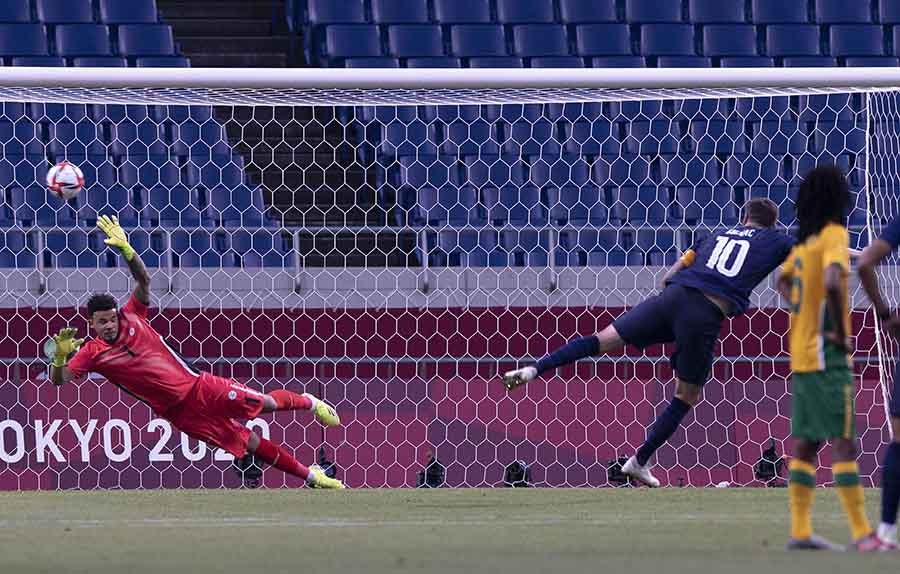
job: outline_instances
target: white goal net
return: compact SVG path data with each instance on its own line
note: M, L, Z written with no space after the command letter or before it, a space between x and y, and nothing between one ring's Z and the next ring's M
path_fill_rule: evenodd
M856 204L848 218L853 243L861 247L897 209L897 94L856 88L816 87L884 84L835 82L797 86L789 76L718 87L704 69L696 88L663 71L659 88L645 72L624 71L619 79L579 69L568 84L509 70L489 79L451 72L448 79L363 73L356 89L347 75L305 82L296 75L250 76L259 86L228 84L201 71L127 70L126 76L88 79L91 70L64 70L64 77L32 75L0 79L0 360L0 489L228 487L243 483L229 455L183 436L145 406L97 378L57 389L47 381L43 342L64 325L89 333L83 306L90 292L108 291L124 299L131 283L126 269L105 247L95 228L98 214L116 213L152 274L152 324L194 366L264 389L308 390L335 404L345 425L325 431L301 413L281 413L247 422L309 463L324 457L351 487L416 487L433 454L450 486L502 486L507 467L520 461L536 486L616 486L615 460L636 450L648 424L674 391L667 347L582 362L508 396L496 373L532 360L576 336L597 332L628 307L655 292L662 273L696 237L738 222L741 205L751 197L767 196L779 204L781 226L794 224L793 199L803 173L818 162L835 163L848 172ZM667 486L770 485L788 446L790 390L786 349L787 315L767 282L756 292L748 315L728 321L703 401L657 457L659 476ZM883 391L890 345L879 337L867 304L854 287L860 464L864 479L875 480L879 450L887 439ZM82 168L87 186L68 204L51 197L43 186L46 169L63 158ZM262 478L266 486L297 486L292 479L270 470Z

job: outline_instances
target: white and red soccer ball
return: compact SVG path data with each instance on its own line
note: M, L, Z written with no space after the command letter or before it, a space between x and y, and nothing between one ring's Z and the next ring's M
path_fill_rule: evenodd
M47 172L46 179L47 186L51 193L64 200L68 200L77 196L84 186L84 177L82 171L75 165L67 161L61 161L54 166Z

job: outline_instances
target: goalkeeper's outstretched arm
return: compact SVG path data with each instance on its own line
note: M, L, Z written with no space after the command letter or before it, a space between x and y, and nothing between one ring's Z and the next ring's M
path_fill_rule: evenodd
M78 350L84 342L84 339L76 339L77 330L73 328L64 328L57 335L53 336L53 353L50 370L50 380L57 386L64 384L74 378L67 365L70 355Z
M98 226L108 237L104 242L111 247L119 250L127 262L132 275L136 283L134 294L135 298L146 305L150 303L150 279L147 269L139 256L128 242L127 237L116 216L111 216L102 215L98 220Z

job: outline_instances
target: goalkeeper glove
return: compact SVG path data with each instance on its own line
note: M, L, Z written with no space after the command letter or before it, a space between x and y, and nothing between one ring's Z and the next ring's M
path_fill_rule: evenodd
M136 253L128 242L127 237L123 229L120 225L117 216L112 216L102 215L98 220L98 227L109 237L103 242L108 246L119 249L127 261L131 261Z
M84 342L84 339L74 339L78 329L72 328L64 328L56 335L52 339L54 346L52 356L52 365L59 368L63 367L67 364L69 355L77 351Z

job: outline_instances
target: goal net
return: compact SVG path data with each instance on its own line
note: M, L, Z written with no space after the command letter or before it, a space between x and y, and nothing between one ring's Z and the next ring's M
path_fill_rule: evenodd
M0 489L230 487L243 484L230 455L182 435L149 408L96 377L56 389L47 381L43 342L64 325L89 333L83 306L89 293L109 291L123 301L131 284L126 268L104 245L95 227L99 214L117 214L152 275L152 325L193 365L266 391L281 388L312 392L337 406L344 426L325 431L302 412L264 416L247 423L309 463L324 458L351 487L417 486L433 456L450 486L502 486L508 467L519 461L538 486L617 486L616 460L633 453L675 389L666 346L590 359L507 395L496 374L539 357L576 336L597 332L627 308L656 292L664 269L699 236L739 221L741 205L750 197L769 197L779 205L781 227L794 225L793 199L803 173L819 162L835 163L848 172L855 204L849 218L853 246L862 246L897 209L897 93L848 86L883 86L845 77L813 81L777 71L716 79L709 71L576 71L570 76L524 70L484 74L387 71L250 72L238 79L212 70L145 70L100 75L100 70L12 70L0 79L0 351ZM789 318L768 281L756 291L749 314L727 322L703 401L657 457L658 475L667 486L769 485L789 445L790 386L785 340ZM883 393L892 353L857 287L853 287L858 424L863 477L875 481L879 449L888 440ZM42 184L47 167L65 159L82 168L87 184L68 204L50 196ZM271 470L262 476L266 486L298 486L292 479ZM885 285L896 301L898 281L891 267Z

